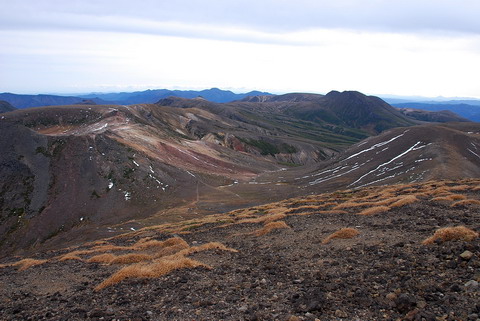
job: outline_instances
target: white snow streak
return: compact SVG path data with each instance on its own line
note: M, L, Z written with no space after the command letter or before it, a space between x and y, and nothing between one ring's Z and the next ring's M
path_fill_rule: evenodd
M352 158L357 156L368 151L373 150L377 148L385 145L395 140L404 135L407 131L406 131L401 134L390 139L390 140L376 144L368 148L350 156L343 161L345 161Z
M367 176L385 166L391 163L397 159L402 157L411 151L419 149L425 147L425 145L420 147L416 148L421 142L420 141L416 143L411 147L404 152L391 159L391 160L385 163L379 165L374 169L370 171L363 175L355 181L348 186L350 186L354 185L360 181Z
M479 158L480 158L480 155L479 155L470 149L466 149L469 151L473 154Z

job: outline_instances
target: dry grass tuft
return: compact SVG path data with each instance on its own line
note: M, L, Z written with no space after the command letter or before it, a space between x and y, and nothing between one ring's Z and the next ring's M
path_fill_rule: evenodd
M333 239L349 239L354 237L360 234L358 230L353 228L343 228L331 234L326 238L322 241L322 244L326 244L330 242Z
M412 195L408 195L402 197L398 200L394 202L389 205L391 207L399 207L417 202L418 200L416 196Z
M235 223L235 224L254 223L268 223L283 219L286 217L286 214L282 213L277 213L279 214L266 215L254 218L250 218L241 220Z
M431 244L438 240L443 242L448 241L472 241L476 238L479 237L479 233L476 232L464 226L457 226L455 227L448 227L439 229L435 231L434 235L429 238L425 239L421 244L426 245Z
M448 196L447 197L451 200L453 201L464 200L468 198L464 195L457 194L453 194Z
M353 201L346 201L348 202L341 203L334 207L334 209L339 209L352 208L366 206L371 205L371 202L361 202L361 203Z
M95 263L110 264L116 257L115 255L108 253L103 253L105 254L101 254L94 256L87 260L88 263Z
M456 186L452 186L447 188L451 191L463 191L470 190L472 187L468 185L458 185Z
M189 248L189 245L185 243L186 244L176 244L160 249L155 253L154 257L157 258L172 255L178 252Z
M450 194L448 195L432 198L431 201L455 201L464 200L468 198L464 195L456 194Z
M359 215L372 215L381 213L386 212L390 210L390 207L386 206L377 206L369 208L368 208L360 212Z
M179 252L171 256L171 257L175 257L184 256L204 251L214 249L233 252L238 252L237 250L230 248L227 247L221 243L217 242L208 242L210 243L203 244L198 246L190 247Z
M73 255L69 253L65 255L60 258L59 261L76 260L82 261L84 260L80 257L76 255Z
M348 212L343 210L337 210L334 209L330 210L324 210L313 212L309 212L297 213L291 215L300 216L304 216L322 214L348 214Z
M121 255L116 257L108 263L113 264L128 264L141 262L148 261L152 260L154 258L150 255L146 254L128 253L130 254Z
M257 236L261 236L265 235L269 233L273 230L278 229L291 228L283 221L276 221L274 222L270 222L264 225L264 227L260 229L253 232L253 234Z
M459 206L474 205L480 205L480 201L479 200L471 199L464 199L466 200L461 200L454 203L449 206L454 207Z
M11 264L11 266L19 267L18 268L19 271L23 271L33 266L40 265L48 261L46 260L40 260L36 259L26 258L27 259L23 259L15 263Z
M128 278L157 278L174 270L186 268L204 267L209 269L212 268L198 261L183 257L166 257L150 263L138 263L122 268L96 287L95 290L98 291L104 288L118 283Z
M178 237L174 237L163 241L153 240L149 240L143 241L141 240L133 245L132 248L136 250L143 250L156 247L163 248L179 245L186 247L188 247L188 245L182 238Z

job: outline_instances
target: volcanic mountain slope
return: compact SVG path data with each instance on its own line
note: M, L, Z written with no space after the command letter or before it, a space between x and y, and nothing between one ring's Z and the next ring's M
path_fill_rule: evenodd
M271 96L251 97L246 99L246 101L259 101L282 110L285 114L306 120L310 120L322 124L326 123L348 128L354 128L362 130L372 134L377 134L387 129L402 126L410 126L418 123L418 122L403 115L397 110L379 98L372 96L367 96L361 93L354 91L346 91L342 92L332 91L325 96L312 94L289 94L277 96ZM291 103L296 101L296 105Z
M266 202L304 193L342 187L354 181L332 180L331 185L323 185L324 176L310 167L333 156L366 136L376 120L389 126L411 124L411 121L378 99L351 92L339 93L334 92L324 96L304 94L293 94L266 99L256 102L243 101L226 104L218 104L199 99L170 98L153 105L112 106L104 105L86 105L40 108L11 112L1 119L0 135L1 159L0 175L3 179L0 183L0 244L3 256L16 249L33 249L65 242L73 242L79 238L93 238L106 233L116 233L125 228L137 228L141 225L189 218ZM327 109L336 117L333 121L312 117L310 121L292 113L296 108L303 112ZM354 174L372 176L362 170L372 171L373 161L363 166L345 164L343 168L363 167ZM351 115L358 115L355 129L348 127ZM365 117L372 112L374 119L370 124ZM295 179L311 175L314 179ZM296 170L297 165L308 165ZM330 105L322 107L326 100Z
M87 237L87 226L102 226L105 233L117 230L104 226L148 216L173 207L177 209L169 219L182 219L182 215L199 215L247 205L260 200L257 192L254 196L230 192L227 187L252 178L261 173L283 170L286 163L290 165L315 163L336 152L329 147L335 144L312 139L301 134L294 135L294 119L280 127L269 123L261 115L256 122L242 118L213 113L198 103L222 109L222 105L209 103L203 100L183 100L182 108L154 105L116 106L80 106L46 107L12 112L2 118L0 145L3 152L1 159L0 205L2 210L0 232L3 251L36 246L58 235L65 237L58 242L75 237L63 233L74 228L78 236ZM326 130L303 121L296 121L302 123L315 138L325 135ZM333 133L345 143L353 138Z
M395 128L380 135L371 137L353 146L343 153L334 158L328 166L323 166L300 177L289 176L285 178L285 182L289 182L293 179L304 188L311 189L333 190L337 188L354 188L372 185L381 185L402 182L406 183L436 179L455 179L480 177L480 123L453 123L437 125L432 124L403 128Z
M291 320L477 320L480 313L479 294L480 270L480 208L479 179L455 181L441 181L345 190L291 199L184 222L154 226L114 237L66 249L36 254L35 257L4 260L0 273L0 319L5 320L47 319L90 320Z

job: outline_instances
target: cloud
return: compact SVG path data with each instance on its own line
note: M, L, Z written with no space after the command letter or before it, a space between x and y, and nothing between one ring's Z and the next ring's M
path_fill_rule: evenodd
M324 0L299 0L295 1L281 0L177 0L173 1L87 0L80 1L36 0L4 2L0 16L0 29L62 29L119 32L146 33L164 35L259 42L279 42L284 34L293 34L314 29L344 29L369 32L410 33L469 33L480 34L480 20L477 15L480 10L480 2L473 0L404 0L400 1L384 0L359 1L349 0L328 1Z

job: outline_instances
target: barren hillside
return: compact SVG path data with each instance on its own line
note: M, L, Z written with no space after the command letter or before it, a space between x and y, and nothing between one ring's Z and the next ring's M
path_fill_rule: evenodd
M60 250L38 253L34 257L4 259L0 274L0 317L4 320L106 320L422 320L477 320L479 313L480 251L479 180L441 181L345 190L291 199L194 220L148 227L137 231Z

